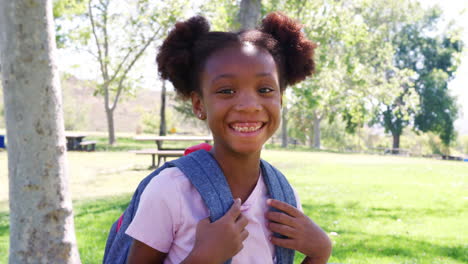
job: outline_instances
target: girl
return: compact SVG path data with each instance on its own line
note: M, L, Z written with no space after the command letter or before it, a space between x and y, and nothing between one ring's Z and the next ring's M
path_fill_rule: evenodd
M209 213L197 191L180 170L174 167L163 170L158 176L152 179L142 194L137 212L126 233L134 238L126 263L222 263L231 258L234 263L275 263L274 245L300 251L307 256L302 263L326 263L331 251L331 243L326 234L303 213L297 196L298 208L269 198L260 171L260 156L262 147L279 126L283 92L287 86L301 81L313 73L314 65L312 58L315 45L305 38L298 23L280 13L271 13L263 21L260 29L237 32L210 32L208 23L202 16L194 17L184 22L177 23L163 44L157 57L157 61L162 78L170 80L179 95L186 99L191 98L194 113L200 120L206 120L214 138L214 144L210 152L221 167L233 196L237 198L228 212L220 219L212 223L208 219ZM282 238L272 236L272 231L287 236ZM270 211L271 206L279 211Z

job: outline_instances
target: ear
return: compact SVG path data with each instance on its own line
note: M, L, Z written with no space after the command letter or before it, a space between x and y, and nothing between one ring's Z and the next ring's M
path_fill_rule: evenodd
M206 115L204 107L203 99L201 95L197 92L193 91L191 94L192 106L192 110L196 117L197 117L201 120L202 120L206 119Z

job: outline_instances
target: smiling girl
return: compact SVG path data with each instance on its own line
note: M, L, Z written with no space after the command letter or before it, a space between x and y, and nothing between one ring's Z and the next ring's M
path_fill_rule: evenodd
M185 99L191 99L195 116L206 121L213 135L214 143L210 153L222 170L235 201L225 215L213 223L208 220L209 212L198 192L184 174L176 167L164 169L158 176L153 178L144 191L136 215L126 232L134 240L126 263L222 263L232 258L232 263L281 263L275 257L275 246L297 250L307 256L302 263L326 263L331 253L331 244L326 234L310 219L304 214L296 193L297 207L271 198L265 185L260 166L261 149L279 127L283 93L287 86L300 82L314 71L313 52L316 46L304 36L298 23L280 13L271 13L263 21L260 29L237 32L211 32L207 20L199 16L177 23L161 47L157 60L161 77L172 82L178 94ZM272 236L273 232L283 235L283 237Z

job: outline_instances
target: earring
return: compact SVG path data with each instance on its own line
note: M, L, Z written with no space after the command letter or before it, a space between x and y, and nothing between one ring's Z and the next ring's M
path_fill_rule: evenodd
M204 117L203 113L199 112L201 113L198 113L198 118L202 120L204 119Z

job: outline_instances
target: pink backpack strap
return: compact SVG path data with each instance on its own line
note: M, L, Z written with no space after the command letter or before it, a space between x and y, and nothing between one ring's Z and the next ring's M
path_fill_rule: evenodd
M189 154L198 150L205 149L203 150L210 151L212 147L210 144L204 143L202 143L197 145L189 147L185 150L184 155L185 156Z
M120 230L122 223L124 214L122 214L118 220L117 225L116 231L118 232Z

